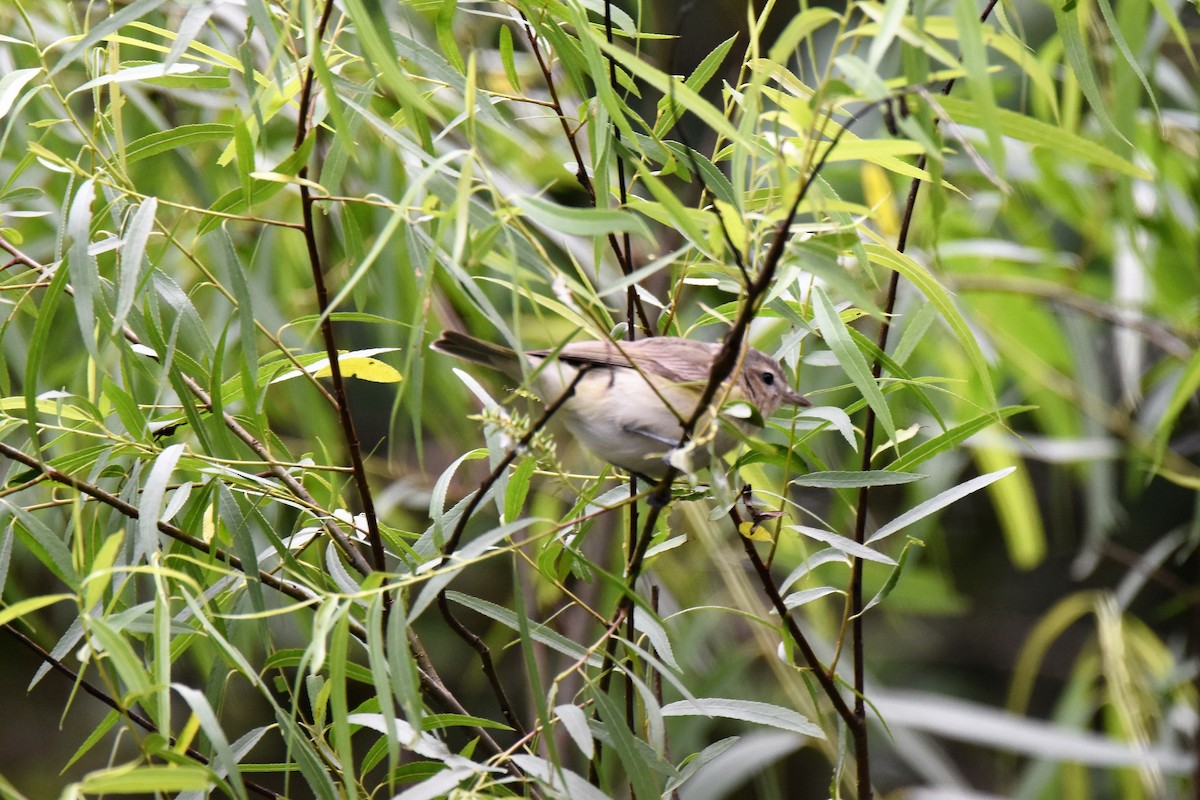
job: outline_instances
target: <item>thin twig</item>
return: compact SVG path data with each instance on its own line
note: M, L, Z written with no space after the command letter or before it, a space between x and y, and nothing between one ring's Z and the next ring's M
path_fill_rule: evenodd
M150 733L161 734L160 730L152 721L133 710L123 706L101 689L82 677L11 624L4 624L3 629L35 654L55 671L66 677L94 698ZM266 798L284 798L282 794L251 781L243 779L243 783L249 791ZM189 745L184 751L189 757L205 765L211 765L210 759ZM172 748L177 746L177 739L169 734L166 738Z
M227 411L222 410L221 418L226 427L267 465L272 475L277 479L297 498L314 509L322 507L317 501L289 471L287 466L275 459L265 445L243 426ZM371 567L335 520L329 517L317 515L317 521L337 544L354 568L364 575L371 571ZM212 412L214 406L212 398L201 384L189 375L179 372L179 378L186 388L206 411ZM51 273L47 267L24 253L4 237L0 235L0 248L12 254L15 260L44 275ZM127 323L121 328L123 338L132 345L141 346L143 342ZM65 284L64 289L69 296L74 296L74 288L69 284Z
M551 97L551 103L576 162L576 178L594 206L599 207L599 201L578 142L577 130L572 129L559 97L553 77L552 66L545 57L529 19L522 14L524 33L541 71ZM629 236L625 235L626 243L624 249L615 234L609 233L607 239L623 274L627 276L634 271L629 255ZM627 303L636 313L647 335L654 336L655 330L639 297L632 286L627 291ZM621 202L623 207L626 201L622 163L618 155L617 162L621 177ZM615 76L613 64L610 58L610 76Z
M62 472L6 443L0 442L0 454L12 460L38 471L48 479L76 490L93 498L131 519L140 519L140 512L137 507L97 486ZM160 520L155 524L158 530L169 537L225 563L249 579L250 575L240 559L164 520ZM269 573L260 571L254 574L260 582L294 599L308 603L318 599L315 594L298 585L281 579Z
M864 634L863 629L863 611L862 560L856 557L852 561L850 595L852 626L852 645L854 661L854 714L859 723L852 727L858 759L858 800L869 800L874 795L869 776L868 735L866 726ZM886 353L890 328L899 288L899 272L893 271L890 277L876 344L879 353ZM921 181L915 177L910 184L897 242L897 251L905 251L913 219ZM876 411L868 404L865 422L860 463L860 470L865 472L871 468L876 424ZM870 487L865 485L859 489L857 500L854 539L860 544L864 543L869 507ZM873 380L878 381L882 374L882 359L877 357L872 364ZM998 0L990 0L981 15L981 22L987 19ZM927 155L922 153L915 167L919 171L924 170L928 160ZM952 78L943 85L942 94L948 96L956 80Z
M362 450L351 412L348 395L341 370L338 351L329 309L329 299L316 235L313 209L315 200L307 182L308 165L306 162L297 172L303 220L303 231L320 317L320 328L328 360L331 381L339 418L354 474L354 481L367 526L367 535L371 549L374 569L382 571L386 568L386 555L362 455ZM308 136L315 72L310 59L304 78L293 150L299 151ZM333 0L326 0L311 46L320 47L335 5ZM385 595L385 603L390 604L390 596Z
M452 534L442 548L442 556L436 568L444 567L460 545L467 524L486 495L520 453L524 452L535 436L573 395L580 381L590 369L586 365L579 368L571 381L559 397L545 407L544 411L515 446L511 448L486 477L459 516ZM486 677L507 722L520 735L524 735L524 728L504 688L487 644L456 617L450 607L447 593L444 589L438 594L437 605L443 618L456 635L478 654Z

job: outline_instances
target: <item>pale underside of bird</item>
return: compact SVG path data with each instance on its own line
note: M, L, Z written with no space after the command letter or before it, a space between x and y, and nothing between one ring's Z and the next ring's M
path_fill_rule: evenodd
M730 426L748 431L750 413L703 414L695 427L690 446L679 450L685 424L694 414L721 345L669 337L653 337L630 342L587 341L571 342L555 350L534 350L523 353L524 363L514 350L454 331L447 331L432 345L435 350L501 371L514 381L524 383L546 403L552 403L573 387L573 392L556 414L571 435L596 456L623 469L658 481L665 475L671 462L682 469L699 469L708 463L710 451L721 455L734 447L740 438ZM764 419L785 404L807 407L809 401L790 387L779 363L757 350L745 348L734 376L722 385L713 400L716 407L753 405Z

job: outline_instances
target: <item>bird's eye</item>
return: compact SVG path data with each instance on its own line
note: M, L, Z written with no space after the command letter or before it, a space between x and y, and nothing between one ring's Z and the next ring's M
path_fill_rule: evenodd
M771 372L765 371L760 374L761 381L767 386L771 386L774 385L775 379L775 375Z

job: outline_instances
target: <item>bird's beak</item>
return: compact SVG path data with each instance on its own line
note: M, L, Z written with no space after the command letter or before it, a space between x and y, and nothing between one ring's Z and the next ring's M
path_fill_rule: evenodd
M782 403L802 407L812 407L812 402L806 396L798 392L788 389L785 394Z

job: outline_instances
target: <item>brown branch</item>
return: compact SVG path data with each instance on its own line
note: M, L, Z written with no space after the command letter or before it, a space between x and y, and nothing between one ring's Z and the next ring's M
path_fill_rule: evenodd
M152 721L133 710L123 706L101 689L83 678L11 624L5 624L2 629L33 652L56 672L68 678L73 684L82 688L86 693L150 733L161 734L160 730ZM282 794L249 780L243 779L243 783L249 791L266 798L284 798ZM207 766L211 765L210 759L189 745L184 751L189 757ZM169 734L166 738L172 748L177 746L177 739Z
M267 465L272 475L276 478L297 498L315 510L321 507L317 501L291 473L271 455L266 446L247 430L228 412L222 411L222 420L228 429ZM330 518L317 515L317 521L338 545L353 566L362 574L368 574L372 568L336 522ZM205 388L191 376L181 372L180 379L188 390L207 411L213 411L213 401ZM50 271L42 264L25 254L5 238L0 235L0 247L13 255L15 260L40 273L46 274ZM131 345L142 345L142 340L126 323L122 328L122 335ZM74 296L74 288L68 283L64 288L69 296Z
M852 645L854 661L854 714L859 723L853 727L858 764L858 800L870 800L874 792L870 783L866 723L863 611L862 560L856 557L852 560L850 598L852 625ZM890 277L885 303L876 342L877 352L885 354L899 286L899 273L893 271ZM897 239L897 251L905 251L913 219L921 181L915 177L910 184L900 230ZM870 470L876 425L876 411L868 404L866 415L860 463L860 471ZM857 543L864 544L869 507L870 487L865 485L859 491L857 499L854 538ZM873 380L878 381L882 374L882 359L877 357L872 364ZM981 15L981 22L987 19L998 0L989 0ZM927 155L923 154L917 159L916 170L924 170L928 160ZM948 96L956 80L952 78L943 85L942 94Z
M587 365L580 367L562 394L546 407L541 415L515 446L510 449L483 481L459 516L452 534L442 548L442 556L436 568L444 567L460 544L467 524L487 494L519 454L527 448L536 434L543 429L556 412L573 396L580 381L589 370ZM507 722L519 735L524 736L525 731L504 688L487 644L456 617L450 607L447 592L444 588L437 596L437 605L443 618L456 635L475 651L479 657L486 677Z
M522 12L523 31L542 73L551 97L551 105L559 121L576 163L576 177L594 207L599 207L599 200L585 164L584 157L578 142L577 130L572 129L559 98L552 71L552 66L547 62L529 19ZM655 330L642 303L632 286L627 289L627 319L631 320L635 312L647 335L654 336ZM627 276L634 271L629 255L630 249L628 233L624 235L625 243L624 249L615 234L611 233L606 236L623 274ZM627 201L625 186L623 162L617 153L616 157L620 186L620 200L623 208ZM610 80L615 81L615 66L610 57ZM630 339L634 338L633 324L629 324Z
M48 479L76 490L112 508L130 519L140 519L140 512L137 507L97 486L62 472L6 443L0 442L0 454L12 460L38 471ZM221 561L248 577L248 572L240 559L166 521L160 520L155 524L160 532L171 538ZM310 602L317 598L314 594L300 586L281 579L267 572L258 571L255 575L260 582L296 600Z
M308 167L307 162L298 171L303 223L303 233L320 315L320 328L329 364L330 376L338 414L350 459L357 491L367 525L367 536L371 547L374 569L382 571L386 568L386 556L362 454L362 450L351 413L348 395L340 366L332 319L329 314L329 299L316 236L313 208L316 201L307 183ZM300 100L297 127L293 150L299 151L308 135L309 118L316 73L310 61L306 71ZM320 48L334 8L334 0L326 0L310 46ZM385 603L390 604L390 596L385 596Z

